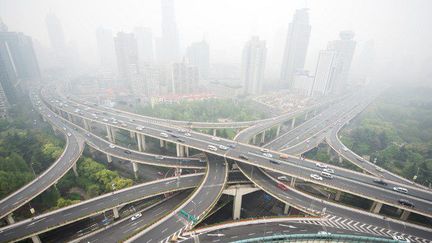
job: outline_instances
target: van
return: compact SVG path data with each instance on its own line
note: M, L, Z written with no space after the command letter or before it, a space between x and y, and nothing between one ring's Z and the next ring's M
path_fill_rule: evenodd
M289 158L288 155L284 154L280 154L279 157L282 159L288 159Z
M333 175L327 172L321 172L321 176L326 178L331 179L333 178Z

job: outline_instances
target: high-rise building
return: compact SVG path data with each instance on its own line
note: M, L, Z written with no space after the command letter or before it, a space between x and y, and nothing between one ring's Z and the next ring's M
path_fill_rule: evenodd
M115 58L116 60L114 42L112 31L110 29L106 29L102 27L98 27L96 31L96 35L98 51L100 60L100 63L103 68L107 70L112 70L115 66Z
M172 66L172 76L171 93L176 94L186 94L191 93L197 90L198 86L199 74L198 67L183 62L179 63L174 63Z
M203 40L204 41L192 43L187 49L187 53L186 54L188 62L193 65L198 67L199 71L200 79L204 79L206 80L208 79L209 67L209 46L207 42Z
M310 36L311 28L309 21L308 9L300 9L296 11L294 16L293 21L289 24L281 68L281 76L280 76L282 88L293 88L294 84L294 76L297 70L303 70L305 62L309 41Z
M17 94L19 90L28 87L31 83L40 79L40 73L39 66L33 47L32 38L21 33L4 31L0 31L0 83L9 103L15 103L17 100ZM4 26L2 29L8 30Z
M333 93L339 93L346 89L348 84L349 73L356 45L356 43L353 39L355 34L351 31L340 31L340 40L335 40L328 43L327 50L335 52L335 57L333 61L334 72L332 76L328 85L329 89L328 90Z
M46 17L45 21L46 21L47 28L49 37L51 43L51 47L57 52L65 51L66 45L66 41L62 25L60 21L56 15L52 13L49 13Z
M332 50L323 50L320 51L316 67L314 80L312 87L312 95L326 95L329 91L330 87L329 86L334 73L334 66L335 52Z
M0 17L0 32L7 32L8 31L8 27L6 25L2 20Z
M138 56L137 43L134 34L130 33L119 32L114 39L115 49L117 60L118 74L121 81L128 85L132 78L138 74L139 72Z
M152 32L150 28L137 27L134 31L137 42L138 52L138 56L139 62L143 65L149 64L153 63L154 57Z
M241 75L244 89L244 94L258 94L262 92L262 89L264 77L264 71L265 67L266 57L267 50L265 41L261 40L257 36L253 36L246 44L243 50L242 61Z
M370 40L363 43L359 46L358 50L360 50L359 54L353 59L352 66L350 73L350 81L355 84L360 85L367 84L368 81L373 72L375 57L375 52L374 41Z
M158 43L158 61L161 63L166 63L170 64L171 63L178 62L180 58L180 51L179 38L177 26L175 19L175 15L174 0L161 0L162 25L161 26L162 31L162 35L160 39L159 38L160 43Z

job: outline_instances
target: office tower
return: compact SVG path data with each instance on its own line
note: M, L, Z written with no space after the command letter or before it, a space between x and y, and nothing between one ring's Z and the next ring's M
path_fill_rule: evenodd
M375 57L375 51L374 42L371 40L369 40L360 45L360 52L353 60L352 66L350 74L350 79L352 83L359 85L363 85L367 83L369 79L372 74L374 65Z
M309 21L308 9L300 9L296 11L292 23L289 24L284 53L281 68L281 73L280 80L282 88L292 88L293 86L295 72L298 70L303 70L305 62L309 41L310 36L311 28Z
M134 31L137 42L138 52L138 58L141 65L144 65L153 63L154 56L153 45L153 41L152 32L150 28L137 27Z
M8 27L6 25L2 20L0 17L0 32L7 32L8 31Z
M96 31L96 37L98 50L100 61L101 66L105 69L108 70L112 70L115 66L115 58L116 60L114 42L112 31L110 29L106 29L102 27L98 27Z
M294 76L294 88L296 91L298 93L303 95L310 96L311 94L313 83L314 77L309 74L309 71L305 70L301 70L303 71L297 71L295 75Z
M177 27L175 19L175 15L174 2L173 0L161 0L162 25L161 26L162 31L162 35L159 41L158 46L158 59L160 63L164 64L168 64L179 61L180 54L179 47L179 39Z
M66 42L64 34L62 25L60 21L57 17L57 16L52 13L49 13L46 17L46 19L45 19L49 37L51 43L51 47L57 52L65 51L66 46Z
M199 74L198 67L190 65L183 61L184 62L178 63L174 63L172 66L172 74L171 93L176 94L186 94L194 92L198 89L198 84Z
M350 31L341 31L340 34L340 40L335 40L328 43L327 50L334 51L335 53L335 57L333 61L334 72L330 80L329 87L329 91L333 93L339 93L343 91L347 88L347 84L352 60L354 54L356 43L353 39L354 37L354 33Z
M188 62L189 63L193 65L198 67L200 78L200 79L204 79L207 80L209 71L209 46L207 42L203 40L204 41L192 43L187 49L187 53L186 54Z
M134 34L130 33L119 32L114 39L115 49L117 60L117 64L119 77L121 81L125 84L129 84L128 82L135 76L139 73L138 56L137 43Z
M335 52L332 50L324 50L320 51L316 67L314 80L312 87L312 95L326 95L329 91L330 80L332 79L334 71L334 66Z
M32 82L39 81L40 77L39 65L33 48L32 38L21 33L0 31L0 82L3 90L8 100L12 104L16 102L19 89L23 89L32 84Z
M257 36L253 36L246 44L243 50L242 61L242 69L241 73L244 90L243 94L258 94L262 92L262 88L263 84L266 55L267 50L265 41L261 40Z

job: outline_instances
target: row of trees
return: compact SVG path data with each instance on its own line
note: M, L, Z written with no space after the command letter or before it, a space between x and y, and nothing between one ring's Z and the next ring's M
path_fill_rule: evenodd
M427 185L432 182L432 99L430 96L432 89L427 87L420 87L416 88L408 87L396 87L386 91L381 97L364 112L350 124L348 128L343 131L342 140L347 146L360 155L369 155L372 161L376 160L377 165L381 166L391 171L410 179L416 178L417 181Z

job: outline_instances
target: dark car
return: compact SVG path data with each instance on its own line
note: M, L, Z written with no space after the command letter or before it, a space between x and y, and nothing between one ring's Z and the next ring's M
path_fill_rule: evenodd
M381 179L374 179L373 182L378 184L386 186L387 184L388 183Z
M405 199L399 199L398 202L402 205L410 207L414 207L414 204L411 202Z
M241 154L240 156L239 154L239 158L246 160L250 160L249 159L246 155Z
M169 134L174 138L178 138L180 137L174 134Z
M182 139L177 139L178 142L185 143L186 141Z
M279 161L273 160L269 160L269 162L275 164L279 165L281 163Z
M164 130L167 132L172 132L172 130L168 129Z
M231 148L236 148L236 144L231 143L231 144L226 145Z
M124 150L124 153L129 154L131 154L131 151L127 150Z

